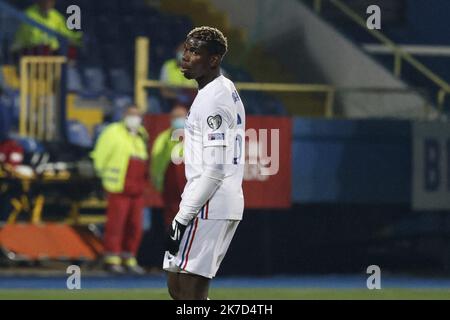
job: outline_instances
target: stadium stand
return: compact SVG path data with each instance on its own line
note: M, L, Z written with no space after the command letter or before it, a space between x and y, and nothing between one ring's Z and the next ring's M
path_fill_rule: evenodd
M271 191L286 191L290 208L250 207L248 215L236 240L239 245L233 249L224 265L223 274L269 275L283 273L316 272L360 272L373 257L379 259L394 269L408 270L408 262L426 268L430 255L439 270L448 270L449 255L430 251L435 240L442 249L448 244L448 217L441 216L446 210L430 213L426 211L412 212L414 167L418 159L412 142L415 137L417 121L425 119L423 106L436 110L436 86L417 74L404 62L401 77L393 75L393 57L364 52L367 44L376 44L372 37L349 21L348 17L324 0L321 12L315 12L314 1L285 1L297 9L295 19L285 19L268 10L247 29L233 22L225 7L234 1L165 0L161 1L127 0L94 1L90 0L58 0L57 9L63 13L68 5L77 4L82 8L83 43L76 61L67 64L65 89L67 94L62 122L67 126L59 141L44 143L38 139L18 135L21 112L17 58L9 50L21 19L0 9L0 138L9 135L20 143L27 154L27 160L38 166L49 153L52 161L66 161L75 172L81 160L85 159L105 125L120 120L125 107L135 100L135 38L141 36L150 38L149 79L157 79L162 63L172 57L175 47L193 26L208 24L216 25L225 31L233 48L223 66L234 82L258 83L263 82L318 83L332 89L331 103L336 95L336 113L328 115L322 93L291 94L244 90L240 93L249 116L266 116L253 118L265 129L272 123L282 123L277 129L284 129L289 141L281 151L290 170L275 187L259 189L256 199L272 201ZM398 44L417 44L444 45L449 42L439 23L412 26L422 8L419 0L379 0L384 9L383 31ZM167 125L164 117L170 106L162 97L157 88L148 88L146 100L149 116L157 128ZM449 80L450 66L440 57L418 58L444 79ZM0 4L11 4L17 13L32 4L32 0L0 0ZM371 1L352 0L344 2L362 16L366 14L364 10ZM139 258L147 264L161 263L157 249L153 248ZM371 98L369 91L376 90L379 83L399 91ZM257 271L250 263L237 270L236 263L244 257L262 262ZM97 192L99 188L92 183L85 188L79 187L78 197ZM267 1L267 8L284 8L279 1ZM450 12L444 0L437 11ZM146 238L143 247L148 248L155 239ZM343 99L344 89L350 90L351 98ZM248 7L236 5L233 9L244 12ZM70 196L70 186L65 186L63 193ZM425 237L426 245L422 246L416 240ZM265 244L255 249L251 247L255 242ZM446 145L435 154L445 154ZM75 222L79 211L72 209ZM297 232L285 232L299 225ZM354 87L364 83L364 91ZM315 31L311 26L325 27ZM345 119L332 119L334 115Z
M449 29L446 14L450 8L448 2L440 1L433 5L433 10L427 10L427 3L419 0L382 0L375 3L382 8L382 21L381 32L399 46L409 45L413 46L413 54L415 59L431 70L445 81L450 81L450 70L448 49L449 41L445 35ZM372 58L379 62L389 71L394 70L395 55L388 48L379 43L377 39L363 28L355 27L355 22L335 6L327 2L323 2L319 15L366 52ZM434 100L436 84L412 67L407 63L401 63L401 78L414 88L420 89L422 94L429 100ZM366 8L373 3L368 0L351 0L343 2L345 7L361 17L367 17ZM315 1L303 1L313 9ZM449 114L449 103L447 102L444 109L445 113ZM371 47L382 50L375 51L370 49Z
M55 8L64 13L67 6L73 4L79 5L83 9L82 13L83 25L83 43L75 65L69 65L67 72L67 90L84 98L93 99L103 96L108 98L111 106L106 109L114 109L115 100L123 96L131 97L133 93L134 63L134 39L138 36L148 36L151 40L150 69L150 78L157 79L160 68L164 61L170 58L175 47L184 37L193 25L189 16L177 14L176 10L160 10L147 4L143 0L95 2L58 0ZM17 82L14 77L17 72L13 67L14 58L10 54L8 49L14 38L15 31L19 25L17 19L12 19L7 15L2 15L1 23L5 30L0 37L1 49L3 53L2 66L3 74L8 74L8 83ZM245 93L243 98L248 99L247 103L249 112L256 114L285 114L283 104L275 97L257 93ZM227 62L224 67L234 81L250 81L254 80L246 71ZM152 106L152 112L158 113L168 109L157 92L150 94L149 101ZM23 10L34 2L27 0L9 1L17 10Z

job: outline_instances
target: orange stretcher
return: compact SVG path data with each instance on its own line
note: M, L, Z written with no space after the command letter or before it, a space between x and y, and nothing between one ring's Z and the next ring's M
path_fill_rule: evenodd
M10 171L0 170L0 192L9 192L10 202L13 208L9 215L5 224L0 229L0 250L4 257L12 261L54 260L87 261L94 261L103 253L102 243L98 236L85 227L76 223L79 219L80 197L81 193L73 189L83 189L83 185L89 184L91 181L82 181L78 178L72 177L68 174L32 176L23 177ZM42 218L47 190L57 195L59 191L69 199L73 195L69 205L68 217L60 222L44 222ZM29 221L18 221L21 214L27 214Z

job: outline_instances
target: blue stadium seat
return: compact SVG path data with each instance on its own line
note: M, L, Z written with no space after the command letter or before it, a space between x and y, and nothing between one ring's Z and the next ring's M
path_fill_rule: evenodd
M0 93L5 86L3 75L3 72L0 72ZM0 69L1 71L2 67L0 64Z
M89 90L91 93L96 94L100 94L104 93L106 87L105 86L105 79L104 74L101 68L97 67L86 67L83 71L84 80L86 85L86 90Z
M9 123L9 128L10 130L18 128L18 124L20 112L20 95L18 90L14 90L6 89L0 97L0 104L2 109L7 109L6 113L8 118L7 119Z
M112 122L116 122L121 120L123 116L123 112L124 112L126 107L131 104L133 103L133 99L131 96L127 95L117 95L112 98L111 114L111 120Z
M86 148L92 147L92 139L85 125L78 121L70 120L72 121L68 121L67 126L67 130L68 130L67 134L70 145L71 144L82 147L88 147Z
M67 90L73 92L80 92L84 90L81 75L78 69L74 66L68 66L67 71Z
M111 88L115 93L126 94L132 94L133 90L133 86L132 81L130 76L125 69L121 68L116 68L108 70L108 72L110 79L111 84Z
M161 102L157 96L155 95L149 95L148 98L147 107L148 105L147 112L153 114L158 114L163 113L163 108Z
M46 150L45 149L44 145L40 142L33 138L10 135L10 137L16 141L21 145L24 150L24 152L28 154L37 153L42 153Z
M11 117L10 112L10 108L9 108L3 104L1 97L0 98L0 141L7 137L8 134L10 129L10 121Z
M125 108L129 105L133 103L133 97L129 95L117 95L113 97L112 105L116 108L120 108L124 109Z

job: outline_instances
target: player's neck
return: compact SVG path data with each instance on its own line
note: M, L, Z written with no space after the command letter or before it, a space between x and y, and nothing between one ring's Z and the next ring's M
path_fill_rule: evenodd
M220 73L220 69L218 69L216 70L210 74L204 76L200 78L197 78L196 80L198 84L198 88L199 90L206 86L209 83L221 75Z

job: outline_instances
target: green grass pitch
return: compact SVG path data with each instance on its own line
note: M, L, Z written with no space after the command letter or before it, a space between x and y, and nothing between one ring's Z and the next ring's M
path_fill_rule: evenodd
M393 299L403 299L407 300L418 299L427 299L446 300L450 299L450 290L418 289L383 289L379 290L349 289L302 289L280 288L213 288L210 292L210 298L214 300L232 300L236 299L263 300L267 299L294 300L324 300L328 299L345 300L370 300ZM0 299L43 299L47 300L60 299L92 300L99 299L104 299L108 300L112 299L127 300L131 299L146 300L162 300L169 299L166 289L127 289L123 290L111 289L89 289L73 290L11 289L6 290L0 290Z

